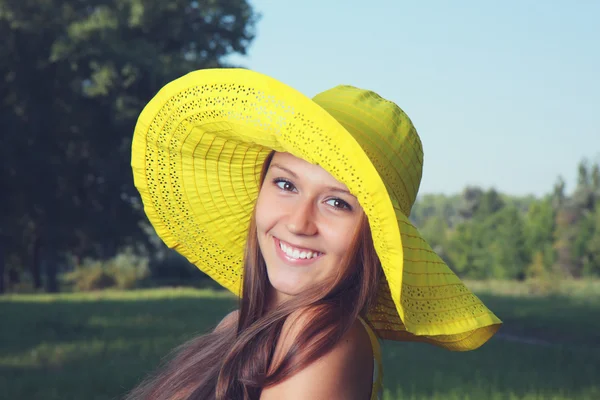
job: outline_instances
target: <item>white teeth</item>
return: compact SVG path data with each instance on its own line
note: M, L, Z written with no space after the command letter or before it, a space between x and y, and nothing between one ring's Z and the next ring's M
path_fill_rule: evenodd
M288 257L298 259L307 259L314 258L318 257L320 253L319 252L305 251L299 251L298 249L294 249L288 246L282 242L280 240L280 247Z

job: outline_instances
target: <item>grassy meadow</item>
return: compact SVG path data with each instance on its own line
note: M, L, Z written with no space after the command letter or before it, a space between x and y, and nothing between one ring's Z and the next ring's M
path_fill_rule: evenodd
M147 373L174 347L186 340L213 327L236 303L230 295L220 291L182 288L83 293L7 295L0 298L0 398L19 400L42 399L46 400L71 399L101 400L118 399ZM510 282L481 283L471 281L470 286L505 323L497 336L478 350L465 353L453 353L424 344L384 342L385 399L579 399L600 399L600 282L565 283L543 295L535 293L540 290L525 284Z

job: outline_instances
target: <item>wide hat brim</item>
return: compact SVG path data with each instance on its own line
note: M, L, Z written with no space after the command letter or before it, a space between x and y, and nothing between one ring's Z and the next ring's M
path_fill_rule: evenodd
M146 106L138 119L132 143L132 165L135 184L140 193L149 220L162 240L231 292L240 295L245 241L250 220L258 194L260 173L264 160L271 151L286 152L322 167L346 186L357 198L368 217L375 249L379 257L385 277L381 283L376 306L366 317L381 339L425 341L450 350L472 350L482 345L497 331L501 322L461 281L430 247L387 191L382 179L361 146L339 121L314 101L292 88L270 77L246 69L207 69L190 73L166 85Z

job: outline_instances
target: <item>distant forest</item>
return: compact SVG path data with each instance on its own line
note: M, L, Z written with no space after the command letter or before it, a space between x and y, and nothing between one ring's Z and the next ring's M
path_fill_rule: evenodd
M503 279L521 279L554 276L575 278L600 276L600 164L583 161L579 164L577 185L570 194L565 193L565 182L559 178L552 191L542 198L508 196L491 189L468 187L460 194L451 196L439 195L425 195L418 198L411 214L411 219L439 255L461 276L476 279L498 278Z

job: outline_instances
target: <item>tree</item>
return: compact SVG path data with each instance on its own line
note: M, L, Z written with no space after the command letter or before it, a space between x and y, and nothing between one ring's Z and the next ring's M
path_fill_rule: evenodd
M565 206L556 211L555 223L554 242L553 247L556 253L555 271L565 276L572 277L577 276L580 270L580 266L573 248L574 241L577 234L577 225L579 218L578 211L573 207Z
M577 185L583 187L589 187L591 183L590 180L589 168L589 164L587 160L581 160L578 166L578 174Z
M542 269L546 271L554 264L555 258L553 246L555 225L556 218L555 211L552 206L552 200L548 198L532 204L525 217L525 229L526 245L530 257L536 265L537 270Z
M490 190L482 194L480 198L476 209L474 213L474 217L478 218L483 220L501 210L505 205L499 193L494 189L490 189Z
M490 236L494 233L486 229L486 227L481 221L473 220L459 224L449 237L447 248L445 251L450 265L460 276L476 279L484 279L492 277L492 270L490 267L493 263L493 258L489 250Z
M545 265L544 255L542 251L537 250L533 254L532 261L527 270L526 274L528 278L545 278L548 272L548 268L546 264Z
M565 182L563 178L559 177L556 182L553 189L552 200L553 207L556 209L562 207L566 198L565 189Z
M592 171L590 181L590 190L592 194L592 201L595 208L600 207L600 165L597 161L592 167Z
M475 277L478 275L474 265L474 250L477 248L476 237L473 232L473 226L469 223L462 223L454 230L449 239L447 252L450 265L457 274L464 277Z
M448 227L453 227L456 221L458 214L458 210L461 203L461 197L458 195L447 196L442 194L427 194L422 196L418 196L417 200L411 211L410 218L413 223L419 227L423 227L429 218L438 217L442 217Z
M466 187L462 194L462 199L461 204L458 211L459 215L462 219L467 220L471 219L475 214L480 204L481 199L483 195L483 190L478 187Z
M16 245L7 252L30 252L21 258L31 265L36 286L41 287L40 254L74 252L77 256L90 255L109 258L122 246L144 238L139 225L142 215L131 210L136 197L129 166L130 142L136 118L145 103L167 82L191 70L224 66L223 57L234 52L244 54L254 35L253 30L256 17L246 0L208 1L110 0L106 1L84 0L76 2L24 0L20 1L0 0L0 34L4 40L0 52L0 111L2 178L10 196L2 196L2 220Z
M589 276L593 275L596 276L600 276L600 205L597 205L594 213L589 218L592 222L592 231L590 236L587 241L585 248L585 257L583 269L584 275Z
M492 233L487 236L489 241L488 247L492 259L491 264L488 268L491 268L490 276L503 279L524 279L526 267L530 261L530 256L527 251L524 221L519 212L515 207L507 207L490 217L485 225L486 232Z

